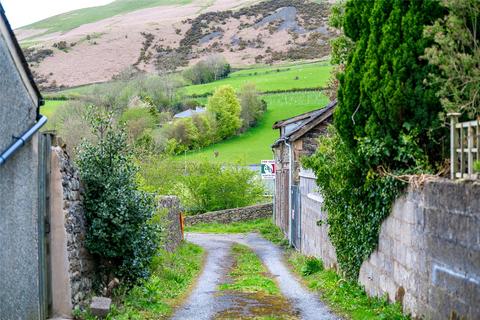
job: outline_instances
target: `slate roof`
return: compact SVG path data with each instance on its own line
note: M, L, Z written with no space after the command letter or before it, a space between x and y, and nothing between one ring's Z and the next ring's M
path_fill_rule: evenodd
M201 114L205 112L206 110L206 109L201 107L197 107L195 110L191 109L189 109L180 113L174 115L174 118L188 118L192 117L197 114Z
M6 16L5 11L1 3L0 4L0 32L6 41L13 59L15 62L18 70L24 80L24 83L27 88L33 94L33 98L37 105L37 118L39 118L39 112L40 106L44 104L44 101L41 94L39 89L36 84L32 73L28 65L28 63L18 42L11 26Z
M296 116L288 119L278 121L273 125L273 129L281 129L283 128L281 137L274 143L272 147L275 147L285 141L293 141L297 140L312 129L314 128L331 117L335 108L337 104L337 100L333 100L328 105L321 109L316 110L302 114Z

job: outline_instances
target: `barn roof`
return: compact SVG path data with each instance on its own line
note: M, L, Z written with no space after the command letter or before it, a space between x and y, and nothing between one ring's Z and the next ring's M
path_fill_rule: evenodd
M294 141L300 138L309 131L328 119L333 115L333 112L337 104L337 100L333 100L328 105L323 108L302 114L296 116L285 120L278 121L273 125L273 129L279 129L284 128L282 136L274 143L273 147L276 147L284 141Z
M8 20L5 14L2 4L0 2L0 35L4 38L13 60L26 88L37 107L37 117L39 117L39 109L42 104L43 106L43 99L41 95L40 91L35 83L33 75L29 67L25 57Z

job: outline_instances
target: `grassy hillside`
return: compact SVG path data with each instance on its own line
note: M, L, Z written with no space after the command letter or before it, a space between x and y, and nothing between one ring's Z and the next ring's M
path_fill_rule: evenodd
M195 152L191 152L186 155L187 160L202 159L206 159L219 162L235 162L239 161L242 164L259 164L261 160L268 159L272 159L273 155L270 147L279 135L278 130L273 130L272 127L275 122L279 120L289 118L296 115L323 107L327 104L328 99L320 92L297 92L293 93L269 94L262 97L268 102L268 109L262 121L255 127L241 135ZM218 158L214 157L214 151L218 151ZM184 157L177 157L183 159Z
M203 94L214 91L216 87L223 85L230 85L239 90L245 83L253 82L257 85L257 89L263 92L267 91L309 88L314 88L324 86L329 77L331 69L331 65L326 62L318 62L316 63L302 64L283 67L270 67L250 69L243 70L232 73L228 78L211 83L199 85L194 85L186 87L186 92L188 95L197 94Z
M112 17L116 15L123 14L141 9L165 5L181 5L190 3L192 0L117 0L109 4L102 6L81 9L55 16L24 27L21 29L43 29L47 30L46 33L61 32L69 31L82 25L95 22Z

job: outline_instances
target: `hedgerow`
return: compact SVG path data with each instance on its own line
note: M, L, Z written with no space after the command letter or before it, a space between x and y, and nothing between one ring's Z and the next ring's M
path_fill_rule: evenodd
M420 58L432 41L423 34L424 26L430 24L444 13L437 1L429 0L407 2L401 1L377 0L372 1L347 1L343 10L335 10L337 16L334 20L343 30L348 41L342 41L346 46L335 51L343 56L332 60L346 63L339 73L338 103L334 116L334 128L330 130L329 135L321 139L319 149L314 156L304 161L304 165L314 170L318 178L317 182L325 198L325 207L328 212L329 235L335 247L340 268L349 279L356 279L363 261L368 258L377 245L380 225L383 219L388 216L393 202L405 186L393 175L401 173L416 173L434 170L436 165L442 158L441 138L444 133L438 117L441 107L433 86L426 87L424 81L428 75L439 71Z

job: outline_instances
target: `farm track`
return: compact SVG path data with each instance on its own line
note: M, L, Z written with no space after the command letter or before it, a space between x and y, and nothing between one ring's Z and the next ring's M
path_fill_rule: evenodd
M177 320L197 320L218 319L232 310L238 310L240 304L251 298L227 295L219 295L218 286L225 278L231 264L230 251L231 246L235 243L243 244L251 248L259 257L276 280L283 295L290 303L294 310L291 315L286 315L285 319L298 318L312 320L324 320L337 319L319 299L319 297L305 289L298 280L294 277L285 264L283 257L282 250L278 247L256 234L240 235L194 234L187 234L187 240L203 247L207 252L206 264L196 286L185 304L177 310L172 319ZM259 314L249 314L245 317L238 315L234 318L255 318ZM263 314L269 310L262 309Z

